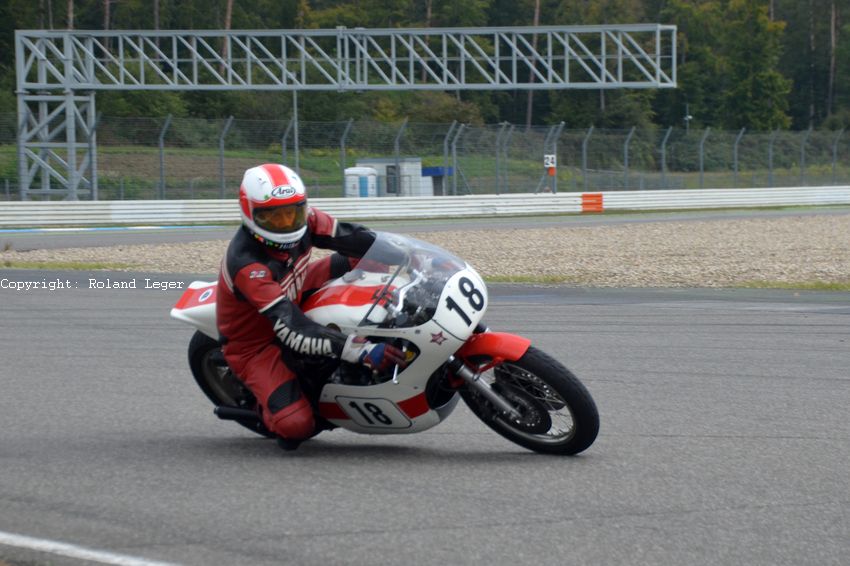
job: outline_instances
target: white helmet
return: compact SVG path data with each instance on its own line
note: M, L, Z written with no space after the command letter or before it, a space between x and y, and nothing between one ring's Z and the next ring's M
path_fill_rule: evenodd
M305 187L297 174L288 167L277 164L264 164L246 170L240 188L239 195L241 215L243 224L254 237L266 245L275 249L286 249L294 247L303 237L307 229L307 199Z

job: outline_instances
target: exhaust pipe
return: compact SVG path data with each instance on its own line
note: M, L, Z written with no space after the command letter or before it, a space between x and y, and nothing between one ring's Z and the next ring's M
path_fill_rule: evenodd
M232 420L254 422L259 423L260 421L259 415L255 411L229 406L219 406L214 409L214 412L219 419L226 420Z

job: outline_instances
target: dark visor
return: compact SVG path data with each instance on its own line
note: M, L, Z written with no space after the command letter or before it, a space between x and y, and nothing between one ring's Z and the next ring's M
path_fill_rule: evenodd
M279 206L275 207L254 209L253 216L254 220L258 227L270 232L279 233L286 233L295 232L305 226L306 222L306 203L302 203Z

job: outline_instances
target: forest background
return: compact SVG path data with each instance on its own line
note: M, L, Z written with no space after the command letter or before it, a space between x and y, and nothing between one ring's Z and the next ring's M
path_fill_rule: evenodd
M339 26L377 28L619 24L624 23L658 23L678 25L678 89L668 90L629 90L506 92L413 92L313 93L299 101L299 116L306 121L364 120L442 123L456 120L471 124L510 122L516 124L551 124L563 121L568 129L594 125L602 128L705 127L730 130L820 129L837 130L850 125L850 0L251 0L0 0L0 113L15 113L14 29L313 29ZM292 114L290 93L248 92L99 92L97 109L106 116L165 116L209 118L281 119Z

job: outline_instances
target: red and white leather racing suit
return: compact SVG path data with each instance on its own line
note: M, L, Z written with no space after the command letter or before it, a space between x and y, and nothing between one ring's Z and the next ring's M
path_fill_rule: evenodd
M230 367L256 396L264 423L271 432L290 439L308 438L314 431L315 425L310 403L304 396L294 373L285 361L302 356L339 357L347 339L346 335L311 321L299 308L303 293L318 288L329 279L340 276L351 268L351 257L361 257L375 240L374 233L360 225L338 221L327 213L311 207L308 214L308 229L303 239L290 250L276 252L254 238L243 226L231 240L221 267L217 291L217 321L224 356ZM340 252L310 264L311 251L313 246Z

